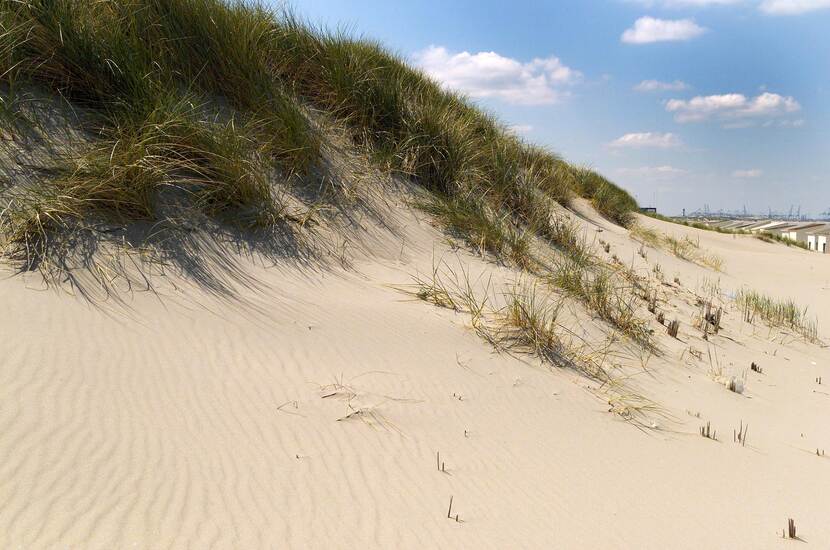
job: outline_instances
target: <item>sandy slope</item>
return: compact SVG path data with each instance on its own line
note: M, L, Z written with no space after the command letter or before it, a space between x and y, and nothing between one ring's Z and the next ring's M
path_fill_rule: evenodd
M410 283L413 273L429 271L435 254L507 280L516 274L447 248L443 235L404 214L402 232L349 270L305 271L246 265L260 288L241 288L231 303L182 281L160 287L160 298L148 292L130 295L126 308L105 303L94 306L56 291L43 291L33 276L0 280L0 457L0 548L782 548L795 543L780 539L788 517L795 518L801 536L811 547L830 547L826 509L830 459L814 455L817 447L830 449L830 373L827 350L742 324L738 313L727 312L724 332L708 345L688 326L694 305L684 305L705 279L718 280L725 292L746 285L807 302L828 327L827 256L644 220L666 232L699 234L701 246L726 258L725 274L717 274L652 249L644 262L625 231L600 220L583 205L587 235L599 226L619 257L645 271L657 261L670 280L677 274L684 287L669 289L672 312L682 321L681 342L661 338L664 353L635 378L638 389L662 405L674 420L662 419L657 430L641 430L610 413L590 382L568 372L550 370L536 362L496 354L467 327L465 317L410 299L391 286ZM727 373L740 374L757 360L765 374L749 373L745 395L733 394L712 379L711 353ZM697 428L708 419L719 432L718 443L699 437ZM748 446L732 443L732 429L749 422ZM701 362L684 353L691 345L705 352ZM445 518L450 497L460 522ZM448 471L436 470L436 451ZM814 382L822 374L828 390Z
M797 302L808 307L824 326L830 328L830 257L793 247L782 251L782 245L767 243L752 237L703 231L645 217L640 217L643 224L674 236L688 236L694 239L700 238L702 246L716 253L725 260L725 273L718 275L724 287L734 290L744 286L784 298L792 298ZM682 261L672 257L664 262L677 270L682 269Z

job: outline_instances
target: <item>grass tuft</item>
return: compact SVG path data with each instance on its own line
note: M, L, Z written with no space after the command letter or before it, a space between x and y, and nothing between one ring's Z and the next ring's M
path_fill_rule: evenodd
M580 195L589 199L598 211L617 223L626 227L632 224L634 220L634 214L638 209L637 203L628 193L599 174L585 168L576 168L574 172L576 187Z
M669 418L660 406L632 391L624 379L607 367L616 336L597 345L590 345L566 327L561 319L564 297L545 292L546 286L526 281L508 284L503 293L495 293L490 281L472 280L466 271L455 272L441 261L427 278L416 278L413 284L399 289L410 295L438 306L469 315L472 327L478 335L498 350L519 355L535 356L551 367L571 369L601 384L596 391L606 398L610 406L609 411L643 429L660 428L654 417Z
M415 278L414 284L400 289L406 293L437 306L470 315L472 326L480 336L499 350L513 353L533 355L553 366L571 368L591 378L607 383L612 379L603 366L603 355L600 350L586 350L586 344L576 344L571 334L559 321L559 314L563 303L562 298L543 292L543 287L538 284L523 282L508 285L504 292L496 295L490 281L471 280L469 274L462 269L458 274L441 261L433 268L430 278Z
M651 349L653 345L647 321L638 315L636 309L637 294L635 288L616 272L605 266L590 267L567 258L555 266L549 278L551 283L587 305L589 309L629 338L645 348Z
M481 255L489 253L500 259L505 259L520 267L530 267L532 263L528 233L518 228L508 220L491 210L486 203L482 203L473 199L462 200L457 198L445 197L433 193L425 199L415 202L415 206L434 217L438 222L455 234L463 238Z
M807 318L807 307L801 308L791 300L779 300L752 290L745 290L741 289L736 295L735 299L737 306L743 310L744 321L752 323L757 316L770 326L786 328L792 330L803 337L809 342L817 343L819 342L817 321Z

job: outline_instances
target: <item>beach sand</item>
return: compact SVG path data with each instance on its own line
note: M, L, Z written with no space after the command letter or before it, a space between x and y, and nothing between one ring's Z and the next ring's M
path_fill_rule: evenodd
M830 355L827 349L762 325L745 323L727 296L744 287L804 304L818 319L820 333L830 326L830 257L742 236L722 235L641 217L640 223L671 235L688 236L725 261L721 274L650 247L644 260L630 235L580 203L578 219L589 239L603 238L622 262L648 274L657 263L666 277L667 317L681 321L679 340L672 339L652 320L662 354L648 358L619 355L637 391L661 407L653 425L642 426L613 414L599 384L571 371L552 368L531 357L497 353L470 328L469 316L418 301L401 289L442 262L501 284L515 279L518 273L448 244L445 235L400 206L395 233L377 230L375 247L357 255L350 267L277 266L239 256L248 282L236 284L232 296L211 292L183 275L168 274L153 292L123 291L122 300L89 301L60 289L46 288L35 274L9 276L0 282L0 495L0 548L194 548L615 548L619 549L784 548L798 543L781 539L789 517L795 520L799 536L813 548L830 547L827 512L830 458L815 454L830 446ZM719 285L725 305L722 331L705 342L691 325L695 295ZM745 378L744 394L728 391L717 376ZM748 424L746 445L733 442L733 430ZM699 429L709 422L718 441L701 437ZM755 361L764 373L748 370Z

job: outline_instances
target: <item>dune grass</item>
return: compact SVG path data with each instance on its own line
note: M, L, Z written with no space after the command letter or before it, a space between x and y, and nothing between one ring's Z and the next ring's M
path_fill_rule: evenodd
M472 329L496 350L520 356L534 356L550 367L570 369L600 384L595 392L607 400L610 412L642 429L658 429L657 419L670 419L661 406L647 399L632 389L625 377L616 372L617 366L610 360L615 354L616 334L607 339L593 340L590 344L567 327L563 316L564 298L559 294L551 293L546 285L526 280L508 284L501 290L494 288L491 280L473 280L464 269L454 270L444 262L438 262L428 277L416 277L413 284L398 289L416 298L468 316Z
M262 9L242 4L227 4L214 0L127 0L120 2L84 2L69 0L31 0L5 4L0 14L3 30L1 51L7 52L2 68L3 81L19 85L24 82L67 99L71 105L90 108L96 112L93 129L134 129L146 124L173 95L178 100L194 101L192 95L205 100L220 98L234 108L235 114L256 122L263 130L257 137L258 145L291 169L303 169L314 159L317 146L300 107L275 80L266 47L270 39L271 15ZM200 119L208 120L213 113L200 113Z
M580 232L579 226L575 221L558 212L548 220L547 224L540 228L540 232L545 239L559 250L570 261L582 267L587 267L598 262L592 251L586 235Z
M789 247L794 246L806 250L810 250L808 244L808 243L791 239L778 234L776 234L769 232L762 231L755 234L756 238L762 241L770 243L776 243L783 244Z
M654 248L660 248L662 243L660 235L656 230L646 227L638 223L634 223L630 228L630 234L634 239L653 247Z
M794 331L810 342L819 342L817 321L807 317L807 307L801 307L791 300L780 300L753 290L741 289L735 296L736 303L743 312L744 321L752 323L757 316L770 326L787 328Z
M562 298L544 291L544 286L530 281L522 281L508 285L500 290L493 288L491 281L473 280L463 267L458 271L452 269L444 262L438 262L428 277L415 277L413 284L399 288L404 292L434 305L469 315L472 327L478 335L499 350L511 353L536 356L552 366L573 369L593 379L606 383L611 382L612 378L604 366L605 350L601 348L589 348L585 342L577 341L569 330L560 323L559 316L563 304Z
M439 194L432 194L428 198L415 202L415 206L432 216L452 233L464 238L471 247L480 254L488 253L498 258L509 260L512 264L521 268L530 267L532 262L528 232L516 227L506 217L499 217L500 212L491 210L486 203L472 199L462 200L451 197L444 197Z
M588 266L566 258L554 266L547 278L548 282L580 301L600 318L645 349L653 349L653 344L647 320L640 317L637 312L637 295L636 290L623 275L603 265Z
M595 208L612 220L624 226L629 226L633 221L633 215L638 209L636 201L626 192L596 172L584 168L575 170L576 188L580 195L590 199Z
M719 272L723 270L723 259L715 254L701 249L699 242L693 240L686 236L678 239L672 236L666 235L664 239L670 251L676 256L680 258L712 269Z
M287 12L276 13L254 3L216 0L126 0L118 2L87 2L79 0L24 0L0 5L0 126L15 139L24 140L25 126L39 93L60 99L68 110L84 114L74 121L89 144L82 154L53 159L54 170L33 176L34 183L4 195L3 237L18 253L35 254L42 249L29 243L48 241L50 231L66 230L91 219L124 225L135 220L158 220L172 188L187 199L189 207L243 226L272 224L281 217L275 186L313 174L325 136L314 118L322 116L348 128L352 138L379 165L437 194L428 211L444 218L451 230L467 233L467 240L476 246L515 259L521 255L523 232L556 235L551 220L557 203L566 205L576 194L589 198L600 212L618 223L628 223L636 204L628 194L595 172L572 166L548 150L522 142L494 118L463 97L447 91L378 44L310 26ZM45 127L38 138L53 139Z
M636 224L631 231L632 237L655 248L664 249L679 258L711 269L718 272L722 271L724 266L724 259L717 255L701 248L699 242L693 240L687 236L679 237L668 235L660 235L654 230L637 225Z
M0 223L7 257L24 259L27 265L34 265L47 251L54 233L89 222L123 225L133 221L156 221L168 201L241 226L268 225L281 216L271 180L275 173L284 181L306 171L317 157L319 142L299 104L277 82L264 48L272 23L269 13L254 7L188 0L103 2L81 2L65 0L33 0L3 4L0 10L1 85L5 85L5 121L17 121L28 112L20 107L24 96L38 92L61 98L67 111L84 113L74 120L87 143L82 152L47 159L48 171L34 174L29 184L9 186ZM13 138L24 138L18 124L5 124ZM45 142L53 138L47 126L38 137Z

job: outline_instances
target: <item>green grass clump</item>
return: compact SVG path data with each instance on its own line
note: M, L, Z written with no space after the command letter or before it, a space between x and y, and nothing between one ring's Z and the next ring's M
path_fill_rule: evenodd
M587 266L566 258L554 267L548 279L552 284L579 300L602 319L645 348L652 348L652 342L647 321L638 315L636 309L636 291L623 277L603 266Z
M119 2L85 2L70 0L31 0L7 4L0 17L4 31L0 51L8 51L3 68L5 81L26 82L69 99L73 105L94 109L100 117L96 122L103 127L142 125L163 99L181 90L210 99L221 98L248 118L268 127L260 138L269 151L290 169L304 169L315 157L318 145L299 106L275 79L272 64L266 53L274 37L272 15L261 8L241 3L225 3L218 0L126 0Z
M586 267L594 263L596 259L594 256L585 234L580 232L579 226L570 218L560 213L550 215L544 225L540 224L538 231L545 239L556 247L571 261L578 265Z
M808 342L819 342L817 321L807 318L807 307L801 308L791 300L779 300L752 290L741 290L736 294L735 300L738 307L742 309L745 322L752 322L757 315L770 326L789 328L804 337Z
M514 283L498 294L494 293L489 281L471 281L468 273L463 270L457 273L443 263L433 267L431 277L415 279L413 284L400 289L415 297L439 307L470 315L470 323L478 335L499 350L512 353L534 355L552 366L573 369L591 378L605 382L613 381L603 366L605 350L597 349L588 350L584 344L577 344L568 330L559 323L562 299L543 291L544 286L525 282Z
M122 2L84 2L68 0L32 0L5 4L0 9L0 46L3 74L0 82L10 90L29 89L53 94L68 102L67 108L85 113L76 121L88 143L83 154L52 158L50 171L34 184L13 189L3 225L10 246L34 251L26 243L48 241L48 230L65 229L90 218L113 223L158 219L162 193L173 188L198 210L246 226L274 221L278 209L268 177L275 172L285 179L306 172L318 154L318 140L301 108L277 80L265 51L273 35L273 18L268 12L243 4L226 4L216 0L126 0ZM39 138L51 139L46 131Z
M664 239L673 255L688 261L693 261L695 257L695 252L698 247L695 242L687 237L677 238L669 235L665 235Z
M443 197L435 193L426 199L415 203L418 208L428 213L453 233L463 238L480 254L489 253L497 257L507 259L519 267L530 267L532 263L528 233L517 228L508 219L498 218L498 213L491 210L487 204L473 199L462 200L454 197Z
M535 286L516 288L508 294L506 307L502 310L502 318L507 335L503 336L504 341L510 340L510 347L519 347L548 360L554 364L563 364L564 348L556 323L562 303L544 300L537 291Z
M16 140L27 140L38 97L48 97L76 116L72 123L79 136L72 153L55 153L44 170L32 172L25 186L13 183L0 193L0 242L6 256L46 254L53 232L83 230L102 222L126 229L131 223L169 221L170 206L244 228L273 226L285 217L279 198L282 189L318 176L329 126L345 128L353 142L381 167L426 189L434 196L423 207L477 248L526 267L530 264L529 235L543 236L579 263L587 262L584 248L555 216L576 194L588 198L601 213L620 224L629 224L637 204L630 195L593 171L575 168L545 148L527 144L466 98L445 89L376 43L314 28L286 12L275 13L258 4L234 0L129 0L92 2L81 0L25 0L0 3L0 126ZM39 141L55 146L60 140L47 123L33 131Z
M658 249L667 248L673 255L690 262L719 271L723 271L724 261L720 256L701 249L700 244L687 236L679 238L668 235L662 235L657 231L639 224L634 224L630 230L630 235L635 239L643 243Z
M560 318L564 302L561 296L545 292L545 285L522 281L510 284L503 292L495 292L491 285L491 280L470 280L469 274L462 269L457 273L442 262L434 266L430 277L416 277L412 284L399 289L420 300L467 315L472 329L496 350L513 354L535 356L549 366L571 369L590 379L601 383L599 391L610 406L609 411L644 429L656 429L655 417L670 418L660 406L630 388L626 379L616 373L616 366L609 361L615 354L616 337L593 339L591 344L566 326Z
M590 199L595 208L612 220L624 226L628 226L633 222L634 214L638 209L636 201L625 191L596 172L582 168L575 170L576 187L580 195Z

